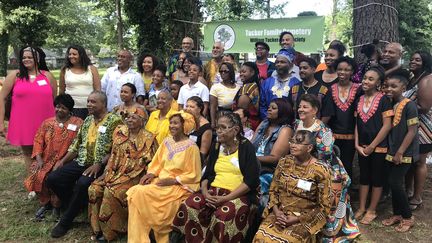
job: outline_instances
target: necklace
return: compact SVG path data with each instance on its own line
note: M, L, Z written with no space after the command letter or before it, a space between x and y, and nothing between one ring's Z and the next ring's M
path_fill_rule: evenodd
M70 116L69 114L64 120L61 120L56 117L56 122L57 122L59 127L62 128L64 127L64 123L69 120Z
M314 83L308 86L304 85L304 84L303 82L301 86L302 88L306 95L307 93L308 95L308 92L311 88L315 86L317 81L316 80L313 82ZM307 88L307 89L305 88L306 86Z
M227 146L225 147L224 145L223 147L223 151L224 155L227 155L225 156L233 154L237 149L237 144L238 146L237 142L235 142L233 147L235 147L231 150L232 149Z

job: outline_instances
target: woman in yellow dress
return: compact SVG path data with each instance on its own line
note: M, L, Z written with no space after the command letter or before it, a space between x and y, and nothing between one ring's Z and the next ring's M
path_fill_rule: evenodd
M264 219L259 228L254 239L253 243L276 242L314 242L315 236L326 223L326 218L330 211L332 199L331 188L331 173L328 165L318 161L311 153L315 147L315 138L312 132L305 130L301 130L296 132L290 142L290 150L291 154L280 159L273 178L270 189L270 200L264 212Z
M153 134L144 129L144 125L146 114L144 110L136 107L133 111L130 107L125 120L126 125L121 125L117 127L113 134L113 143L110 158L106 167L104 174L92 183L88 190L89 196L89 204L88 209L90 222L94 233L94 238L100 241L105 240L111 241L116 239L118 236L127 232L127 220L128 212L127 208L126 191L131 187L139 183L142 176L146 173L147 165L152 159L157 149L157 142Z
M169 117L169 129L172 136L165 139L158 149L152 161L149 165L146 175L142 177L140 184L133 187L128 190L127 195L129 211L128 230L128 242L133 243L141 243L150 242L149 234L152 229L157 242L168 242L172 222L180 205L190 194L199 189L199 184L201 177L201 166L199 149L193 141L189 139L187 135L195 128L195 122L193 116L184 112L177 112Z

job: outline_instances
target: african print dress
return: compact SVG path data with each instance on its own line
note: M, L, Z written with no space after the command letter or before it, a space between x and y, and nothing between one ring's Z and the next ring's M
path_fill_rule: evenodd
M150 242L149 235L151 229L155 235L156 242L168 242L169 234L172 222L181 203L195 191L199 189L199 184L201 177L201 163L199 150L195 143L189 139L177 142L171 137L167 137L158 149L152 161L148 167L147 173L153 173L156 177L149 185L137 185L130 188L127 192L127 197L129 210L128 231L128 242L137 243ZM160 180L169 178L174 179L180 184L166 186L159 186L155 184Z
M51 193L44 183L47 176L57 162L66 155L70 144L72 143L77 134L80 127L83 122L80 118L72 116L69 120L63 123L57 122L55 116L44 121L35 136L32 156L33 162L31 166L31 171L35 168L38 162L36 160L36 156L40 155L44 163L42 168L29 175L24 181L24 185L28 191L35 191L38 195L41 206L50 203L55 207L60 207L58 198Z
M297 165L293 156L289 155L279 160L270 189L270 200L264 212L264 219L255 235L254 242L258 243L267 242L310 242L314 241L316 235L326 223L326 217L329 213L332 202L331 185L332 176L329 166L320 162L313 162L307 165ZM285 228L280 228L274 224L276 220L275 216L272 212L274 206L277 206L285 215L298 217L300 222Z
M153 157L157 149L157 143L154 135L142 128L139 132L135 139L129 138L129 131L126 125L122 125L117 127L113 134L113 143L111 155L105 170L105 176L94 181L88 190L89 196L89 203L88 210L90 222L94 233L97 234L102 232L106 240L110 241L115 239L119 234L127 232L127 225L128 215L126 195L126 191L131 187L139 183L142 176L146 173L147 165Z
M334 139L331 130L320 120L316 119L315 123L311 127L307 128L304 127L302 121L298 120L296 122L295 130L307 130L313 132L316 137L316 146L318 153L318 159L326 163L331 166L332 177L332 181L331 185L333 198L330 213L327 217L327 222L320 234L321 242L347 242L354 239L360 235L360 231L354 216L349 197L348 190L351 183L351 180L342 163L333 153L333 147Z

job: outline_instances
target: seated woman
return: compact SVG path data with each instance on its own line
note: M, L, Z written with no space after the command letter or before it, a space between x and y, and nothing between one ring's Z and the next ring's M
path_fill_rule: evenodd
M146 112L138 107L133 110L129 109L129 112L125 114L125 121L126 125L121 125L117 127L113 134L113 144L110 157L103 175L93 182L88 190L89 198L89 208L88 206L89 217L95 239L100 241L103 240L111 241L116 239L119 234L123 234L127 232L127 220L128 216L126 195L126 191L131 187L139 183L139 181L146 172L147 165L152 159L157 149L157 142L153 134L144 129L145 117L147 117Z
M256 234L253 242L259 243L266 242L315 242L315 236L326 223L326 218L330 211L331 203L331 181L332 177L329 166L321 162L311 154L315 149L315 138L312 132L302 130L295 133L293 137L290 141L290 150L291 154L281 158L276 169L270 189L270 200L264 212L264 219L259 228Z
M143 109L144 109L144 107L134 100L137 90L134 84L130 83L126 83L122 85L120 92L120 99L122 100L123 104L118 105L114 107L112 112L120 115L125 112L126 112L131 109L131 110L135 110L137 107ZM147 115L145 118L147 119Z
M250 223L254 220L257 200L257 188L259 184L259 164L254 153L254 146L241 135L242 127L239 116L231 112L223 112L218 118L216 130L218 139L218 143L211 151L206 169L201 181L201 191L192 195L180 206L173 223L173 230L185 235L185 241L194 243L203 242L243 242Z
M193 192L199 189L199 182L201 178L201 167L199 150L195 143L189 139L187 135L195 128L195 122L193 116L185 112L178 112L169 117L170 124L169 127L172 137L166 138L160 146L148 167L147 174L141 178L140 184L133 187L127 191L127 197L129 210L128 231L128 242L135 243L139 243L150 242L149 236L150 230L153 230L156 242L168 242L172 222L181 203Z
M262 195L260 199L260 214L267 204L269 188L272 180L274 171L280 158L288 154L289 152L289 145L287 142L292 137L293 131L291 126L294 118L294 114L291 106L287 100L282 98L276 98L271 102L267 112L267 118L260 124L255 133L252 142L255 148L255 152L258 160L261 164L260 181Z
M49 172L51 172L57 161L64 157L68 150L69 146L76 136L83 121L79 118L71 115L74 105L74 100L69 94L61 94L54 99L55 117L49 118L43 122L38 130L34 139L33 151L32 156L33 162L31 166L31 174L24 180L24 185L29 192L35 191L38 196L41 207L37 212L35 216L37 220L43 219L47 210L60 207L59 199L46 187L45 180Z
M188 137L195 142L199 148L201 157L202 166L204 167L205 160L209 152L212 141L212 131L211 126L208 120L204 117L202 113L204 109L204 103L200 97L196 96L191 96L187 101L186 107L185 111L193 115L195 120L196 126L195 130Z
M333 153L333 146L334 140L332 132L322 121L316 118L317 114L320 109L320 103L317 97L311 94L305 94L301 96L298 111L300 120L297 120L294 131L307 130L314 134L316 141L317 159L330 166L332 175L332 195L336 195L332 200L330 213L327 217L327 222L324 228L321 232L321 242L340 242L352 240L361 235L351 207L348 193L348 189L351 183L351 180L343 166L342 162Z
M161 144L166 137L169 136L169 118L175 111L171 107L172 97L170 92L166 90L162 90L158 95L158 99L157 110L151 112L150 116L146 125L145 129L156 135L156 137L158 144Z

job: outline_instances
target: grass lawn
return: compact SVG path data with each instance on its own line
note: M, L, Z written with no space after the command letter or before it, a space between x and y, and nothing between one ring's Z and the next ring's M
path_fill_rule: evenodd
M25 191L22 183L25 177L24 164L19 150L6 144L4 138L0 137L0 242L30 242L34 243L43 242L91 242L90 237L92 232L85 213L82 213L75 221L73 229L70 230L67 235L59 239L51 239L50 232L56 222L51 216L48 216L44 222L34 222L34 214L39 207L37 199L27 199L28 192ZM410 231L406 233L397 233L390 227L385 227L380 224L381 220L387 217L391 214L391 203L389 200L384 203L380 204L378 210L381 214L371 226L361 226L362 236L355 242L382 243L417 242L431 242L432 236L432 179L429 175L426 186L423 199L424 205L414 212L416 223L415 227ZM357 209L357 199L355 194L352 198L353 207ZM126 242L126 237L116 242ZM431 165L428 170L432 170Z

